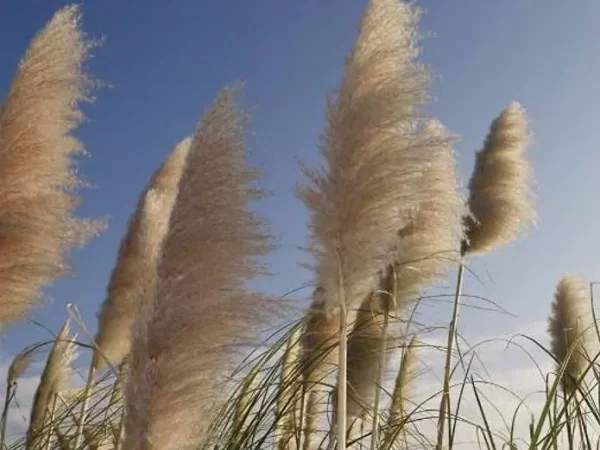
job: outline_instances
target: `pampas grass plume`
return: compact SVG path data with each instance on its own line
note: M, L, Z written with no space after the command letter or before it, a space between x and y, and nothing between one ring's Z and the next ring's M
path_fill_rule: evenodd
M593 325L591 319L590 305L585 286L577 276L568 274L561 279L556 288L555 296L549 321L549 331L551 339L551 350L559 365L566 363L566 367L563 386L568 390L575 388L576 382L589 364L589 356L594 353L590 352L591 334Z
M444 275L451 262L457 259L456 249L462 238L462 221L465 211L464 204L458 190L455 156L453 149L454 136L437 120L428 120L423 126L418 138L429 156L423 167L423 175L418 187L422 201L415 209L408 224L399 231L395 267L397 282L395 288L396 302L402 303L419 295L423 289Z
M392 396L392 400L389 411L388 426L390 432L392 427L397 426L403 418L405 414L405 407L406 399L409 395L415 378L416 373L417 349L420 344L417 336L413 337L403 353L395 383L394 390Z
M358 311L354 327L348 341L348 405L347 414L349 418L349 424L354 419L361 417L372 403L379 383L379 364L381 357L381 352L385 315L387 313L385 304L389 301L389 293L392 289L390 285L394 277L385 277L382 287L382 293L369 296L362 303ZM385 361L388 356L386 350Z
M525 152L531 141L525 111L519 103L513 102L506 107L492 123L483 148L476 155L475 168L469 184L470 196L468 202L468 206L472 215L467 220L467 253L473 254L490 252L515 240L526 227L535 221L536 217L531 186L531 169Z
M413 60L418 54L416 24L419 14L417 9L396 0L372 0L365 13L354 48L347 60L345 73L340 89L328 104L326 128L322 137L321 149L326 163L324 168L315 170L303 168L311 183L298 189L298 194L310 211L311 249L316 258L316 273L319 285L325 290L328 311L339 306L339 297L342 292L349 307L357 307L376 285L378 274L388 265L390 250L395 247L398 231L406 225L412 210L423 201L417 188L427 154L422 141L417 140L414 124L423 117L418 107L428 99L429 76L425 69Z
M337 364L339 349L339 313L335 312L328 314L326 310L326 304L323 288L317 288L314 293L312 302L308 312L302 338L301 368L305 384L309 389L322 382L325 378L333 373Z
M34 396L30 419L29 427L27 431L27 442L28 448L35 448L41 438L40 433L44 425L44 421L49 413L55 395L59 393L66 388L71 379L73 373L71 365L76 356L76 346L69 336L70 332L70 327L67 320L58 334L50 352L37 389Z
M129 224L127 232L122 241L117 262L110 279L106 298L99 313L99 328L96 337L97 352L94 359L94 369L100 368L107 358L112 364L118 364L129 351L131 343L131 328L134 321L148 299L144 297L145 293L153 290L157 275L157 261L164 237L167 233L171 213L178 191L178 186L192 139L187 138L179 143L152 177L147 188L140 197L138 204Z
M244 138L246 118L235 105L236 88L227 88L221 92L210 109L201 120L192 141L171 218L171 228L165 240L159 265L156 292L146 293L153 300L150 310L136 323L132 348L130 372L126 396L125 448L129 450L179 450L198 447L206 436L206 431L223 399L219 395L235 361L232 345L248 342L269 315L269 302L262 297L245 289L245 282L264 271L255 259L268 251L267 238L263 223L248 209L248 202L257 197L257 191L250 186L257 174L246 169Z
M73 214L79 200L74 191L83 184L78 178L74 166L74 156L82 151L82 146L71 134L84 118L77 105L89 98L91 82L82 70L91 44L85 40L80 27L80 14L78 6L68 6L59 10L45 28L36 35L20 63L0 113L0 214L2 218L0 250L0 329L6 324L23 318L39 301L44 286L65 275L68 271L66 256L69 250L84 243L99 230L100 223L76 219Z

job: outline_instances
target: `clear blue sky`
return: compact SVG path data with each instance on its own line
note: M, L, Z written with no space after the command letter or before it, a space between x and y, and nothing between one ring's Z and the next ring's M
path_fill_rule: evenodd
M246 81L245 104L257 109L251 137L251 163L264 169L263 187L275 194L257 207L271 222L282 248L270 258L275 276L269 283L271 292L281 294L302 284L309 275L295 265L305 257L297 248L305 243L307 213L294 196L294 185L302 180L295 159L318 162L317 143L323 124L325 96L339 81L344 57L351 47L365 0L242 1L83 0L84 28L90 35L107 37L90 64L91 72L115 87L99 92L96 105L85 108L90 121L78 132L92 156L81 161L82 174L98 188L84 192L81 215L110 215L109 229L74 257L74 278L49 289L53 304L36 312L34 317L55 331L65 316L64 305L75 301L91 328L95 329L95 318L126 222L148 177L177 141L191 132L200 115L223 83L239 80ZM447 1L417 1L429 11L421 23L421 31L435 33L423 41L423 59L438 75L432 91L436 99L430 111L462 138L457 147L463 181L469 179L475 150L480 146L490 122L509 101L519 100L527 109L537 141L530 153L536 171L540 228L504 250L472 262L484 285L470 279L467 291L485 294L519 316L510 323L496 315L466 312L465 321L477 333L502 333L517 324L545 320L556 281L566 271L575 271L587 279L600 279L598 217L597 206L600 129L600 59L598 53L600 42L600 1L580 0L575 5L561 0ZM66 2L58 0L0 1L0 94L4 95L19 59L34 33ZM12 327L0 343L3 351L12 352L44 336L42 332L23 325Z

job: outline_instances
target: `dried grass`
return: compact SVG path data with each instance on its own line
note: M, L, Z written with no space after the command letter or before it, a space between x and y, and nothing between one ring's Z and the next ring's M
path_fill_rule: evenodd
M340 89L328 105L326 129L322 137L322 151L326 164L324 168L313 170L303 168L311 183L299 188L299 196L309 209L311 216L311 251L316 259L316 275L326 294L328 311L339 306L339 293L343 292L349 307L356 307L375 286L378 274L390 263L389 253L396 245L398 231L406 226L412 211L426 200L418 189L424 167L429 158L428 143L417 124L423 119L419 106L428 100L429 75L415 60L418 54L416 24L420 13L416 8L395 0L373 0L365 13L354 48L347 60L345 74Z
M304 380L308 389L320 383L334 372L337 366L339 350L339 312L327 313L323 289L317 288L314 293L312 303L309 309L302 338L301 366Z
M525 152L531 141L525 111L519 103L513 102L504 109L500 115L492 123L483 148L476 155L475 168L469 184L470 194L468 205L472 216L467 218L467 252L471 254L486 253L509 243L517 238L522 231L535 221L536 217L531 186L531 169Z
M58 11L44 29L37 34L20 63L0 113L0 233L0 329L6 324L23 318L39 301L44 286L65 275L68 271L66 256L69 250L84 243L99 230L100 224L93 221L76 219L72 216L79 202L74 190L82 185L74 166L74 156L82 152L82 146L71 133L83 121L83 115L77 105L89 98L91 82L82 70L91 44L85 40L80 28L80 14L78 6L67 6Z
M348 393L348 404L347 415L350 423L366 414L373 403L376 390L379 386L379 366L382 362L384 368L390 356L387 350L397 336L393 333L395 328L388 325L384 342L385 315L393 311L392 297L394 289L394 273L389 269L385 276L381 279L378 292L373 293L365 298L358 311L354 327L348 341L348 371L347 375ZM384 344L384 356L382 361L381 352Z
M552 312L549 318L549 331L551 339L551 350L560 365L566 363L566 367L563 386L570 392L578 383L576 382L590 363L590 356L596 354L590 351L590 345L592 340L593 324L591 320L592 315L585 285L577 276L568 273L559 282L556 289L554 302L552 304Z
M409 397L415 381L416 373L417 349L420 345L417 336L413 337L403 353L392 396L392 401L390 406L383 448L391 448L392 444L398 437L398 428L403 426L402 421L406 419L406 399Z
M14 386L18 380L24 373L29 367L31 363L32 353L33 347L27 347L22 351L15 356L8 370L7 375L7 386Z
M27 448L35 448L39 446L44 436L42 432L45 420L48 415L53 402L54 396L66 388L70 381L73 375L71 364L76 356L76 346L69 336L70 332L68 320L63 326L57 336L49 355L38 386L35 393L31 411L29 427L27 431Z
M131 343L131 327L143 306L143 302L148 300L146 293L154 289L157 275L157 261L163 241L168 229L171 212L178 193L178 186L192 139L187 138L178 144L151 178L147 188L140 196L136 209L130 220L127 232L122 241L117 262L108 285L107 296L101 308L98 319L99 326L95 341L99 352L95 354L94 365L95 370L103 365L107 359L113 364L118 364L129 351Z
M454 138L438 121L430 120L423 126L421 138L429 154L429 158L423 169L423 175L418 188L420 192L419 196L424 199L416 208L409 223L399 232L395 265L397 283L395 287L396 303L401 303L419 296L426 287L445 275L448 266L457 259L459 245L463 238L462 219L465 213L464 204L458 190L455 156L452 146Z
M125 449L134 450L195 448L203 439L217 407L222 400L223 386L235 360L232 345L246 343L269 314L268 301L245 288L245 282L263 271L255 257L265 254L268 249L264 225L248 208L248 201L257 198L258 192L250 186L257 176L245 168L244 134L246 118L235 106L235 89L227 88L219 94L214 104L201 121L192 142L171 219L171 229L164 244L156 293L147 292L154 299L151 313L136 324L128 387Z

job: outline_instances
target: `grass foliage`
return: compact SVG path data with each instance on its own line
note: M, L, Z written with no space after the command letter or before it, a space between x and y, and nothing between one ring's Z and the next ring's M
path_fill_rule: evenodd
M31 345L15 356L8 371L1 424L0 450L124 449L129 450L282 450L351 449L388 450L474 448L489 450L600 449L600 331L594 309L593 289L571 274L559 280L549 316L550 345L546 348L538 338L521 335L469 344L460 334L459 313L465 307L505 314L498 304L462 293L470 257L480 257L516 240L536 219L531 168L526 153L532 139L524 107L513 101L492 122L477 157L466 198L458 190L453 134L425 113L431 76L419 60L419 8L399 0L370 0L339 87L329 101L321 148L324 167L301 167L307 179L297 192L310 214L309 252L314 258L314 290L305 297L305 312L285 298L270 298L249 288L249 281L266 273L261 262L272 246L267 224L248 205L261 197L258 171L246 167L247 113L237 105L238 86L223 88L189 137L182 140L151 177L130 219L99 315L98 334L87 341L84 324L70 316L54 340ZM82 149L72 133L83 119L78 104L89 99L94 82L82 69L92 44L83 37L78 6L62 8L33 41L19 68L0 113L0 289L0 326L22 319L37 304L43 288L68 272L67 251L91 238L101 227L100 222L74 218L80 181L71 158ZM498 382L486 367L487 351L496 344L528 357L540 380L537 390L522 396ZM20 381L40 355L47 355L25 433L16 436L9 428L8 411L19 410ZM430 324L423 308L450 303L454 312L446 325ZM457 273L456 285L448 292L435 286ZM75 362L82 355L90 356L89 369ZM500 399L510 399L513 412L508 414Z

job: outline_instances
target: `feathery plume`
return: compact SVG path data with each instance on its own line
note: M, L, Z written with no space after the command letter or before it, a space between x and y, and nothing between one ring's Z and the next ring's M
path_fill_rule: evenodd
M590 348L592 326L590 306L585 286L577 276L568 273L559 282L556 289L554 302L552 304L552 312L549 319L549 331L551 339L551 350L560 365L564 364L568 360L563 381L564 388L569 392L576 387L576 382L590 363Z
M222 400L218 394L234 360L230 346L248 341L268 316L270 303L260 296L245 289L245 282L264 271L255 259L268 251L268 239L263 224L248 208L248 202L260 194L251 185L257 175L245 167L244 135L246 119L235 105L236 88L225 88L200 123L192 142L179 186L179 193L172 213L170 231L165 240L158 271L158 280L151 310L138 321L135 327L126 400L127 404L125 449L134 450L163 450L195 448L205 437L205 433L213 418L214 409Z
M423 169L422 178L418 187L422 201L416 208L409 223L399 231L395 265L396 279L395 292L396 302L401 303L418 296L424 288L445 274L450 262L456 259L458 246L462 238L462 220L465 210L463 201L458 190L455 158L453 147L454 138L442 124L435 120L429 120L423 125L420 137L430 156Z
M55 395L61 392L67 385L71 379L72 375L72 369L71 364L76 356L76 346L69 337L70 331L69 323L67 320L57 336L49 355L37 389L34 396L29 425L27 432L27 448L35 448L41 443L44 436L42 430L44 426L44 422L51 406Z
M303 169L312 184L299 188L299 196L311 213L311 252L315 255L318 283L326 293L326 311L340 309L340 343L338 381L338 448L344 449L346 436L347 308L353 308L374 290L379 276L392 261L389 254L396 244L398 231L406 226L412 210L424 201L418 188L424 163L429 155L420 135L418 124L424 117L420 107L428 100L429 75L425 69L415 61L418 54L416 24L420 14L418 9L397 0L371 0L363 17L354 47L346 62L344 77L337 95L328 104L326 129L322 137L322 151L326 164L322 170Z
M12 386L16 384L18 380L28 368L31 363L32 352L35 346L31 346L26 348L18 354L14 358L8 370L7 377L7 386Z
M322 397L322 393L313 389L307 394L305 416L303 428L304 435L304 439L302 447L303 450L310 450L315 448L315 435L317 431L317 427L318 419L322 412L320 409L320 397Z
M148 299L143 297L146 292L152 291L156 281L157 261L163 239L168 229L170 215L177 195L179 182L192 139L187 138L179 143L151 178L147 188L141 195L134 213L130 220L127 232L122 241L116 265L112 273L108 288L107 296L99 314L99 328L96 337L97 352L94 356L94 370L103 365L105 358L117 365L129 351L131 343L131 328L135 318L139 313L143 301Z
M340 313L337 309L327 313L325 294L323 287L317 287L313 294L313 299L306 317L301 343L300 367L303 381L302 394L302 401L300 419L300 428L304 435L303 449L308 450L312 447L314 434L320 411L318 407L319 397L318 388L329 377L335 373L339 356L339 343Z
M416 25L419 15L419 10L397 0L372 0L363 18L358 38L348 59L342 84L334 99L328 105L326 129L322 138L322 150L327 166L320 170L303 169L312 184L298 188L299 196L309 209L311 216L311 252L316 256L316 275L327 296L327 311L339 306L339 295L342 291L349 306L356 305L376 286L378 273L384 270L388 263L390 250L395 247L398 232L407 224L411 211L426 199L420 196L418 187L422 172L430 152L417 125L423 117L419 107L428 99L429 74L414 60L418 54Z
M59 10L42 31L37 34L20 63L0 113L0 208L2 241L0 247L0 329L9 322L19 320L38 303L44 286L65 275L68 269L65 257L70 249L83 244L100 230L100 222L76 219L73 215L79 200L74 191L82 185L74 167L74 156L82 151L82 146L71 134L82 121L84 116L77 105L89 98L92 82L82 71L91 43L85 40L80 27L80 14L78 6L68 6Z
M349 418L349 422L362 416L373 402L375 392L379 385L379 367L381 356L381 348L384 337L385 321L385 314L388 314L389 294L391 290L389 284L394 281L388 276L383 281L381 294L375 293L367 297L361 305L358 311L354 327L348 341L348 405L347 414ZM389 356L386 348L384 348L384 366ZM385 347L389 346L389 329L385 330L388 335Z
M277 440L277 450L285 450L290 448L290 444L293 439L296 422L298 418L300 397L299 381L301 350L301 328L298 328L293 331L288 339L285 352L283 356L279 390L279 394L277 398L277 415L278 419L276 432Z
M517 238L520 232L536 219L531 186L531 170L525 152L531 141L525 111L519 103L513 102L504 109L500 115L492 123L483 148L476 155L475 168L469 184L470 195L468 205L472 216L467 218L467 244L466 252L471 254L486 253L507 244Z
M416 336L413 337L403 353L392 396L392 401L390 406L383 448L387 449L392 448L392 444L398 438L398 427L402 425L402 421L405 416L405 401L410 392L415 376L416 350L419 346L419 342Z
M322 382L325 378L333 373L337 365L339 350L339 312L327 314L326 309L325 291L317 286L313 295L313 300L308 312L302 338L301 367L305 384L308 389Z

